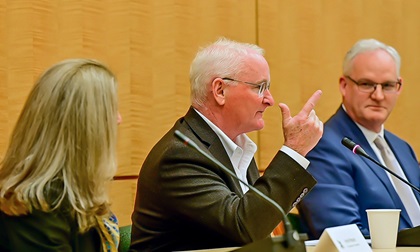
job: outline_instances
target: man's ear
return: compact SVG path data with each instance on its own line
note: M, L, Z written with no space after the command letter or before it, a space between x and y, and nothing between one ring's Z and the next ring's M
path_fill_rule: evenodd
M344 76L341 76L339 79L339 86L340 92L343 96L345 94L346 90L347 83Z
M215 78L217 79L214 79L211 85L213 96L218 105L224 105L225 103L225 97L226 89L225 89L227 86L225 82L220 78Z
M400 76L399 79L399 80L401 84L400 88L397 93L399 95L401 92L403 88L403 84L402 86L403 82L403 80Z

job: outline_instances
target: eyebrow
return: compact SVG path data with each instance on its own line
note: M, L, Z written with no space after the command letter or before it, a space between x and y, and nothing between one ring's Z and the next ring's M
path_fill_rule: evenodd
M367 78L362 78L356 81L360 83L365 82L369 82L377 84L391 83L395 83L400 81L399 80L398 78L395 80L389 80L382 82L377 82Z
M255 83L257 84L267 83L271 82L265 79L264 80L257 82Z

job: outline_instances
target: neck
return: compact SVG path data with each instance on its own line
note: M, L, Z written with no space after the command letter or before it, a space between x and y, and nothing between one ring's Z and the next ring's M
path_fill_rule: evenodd
M237 132L228 129L230 128L227 122L226 117L221 112L221 111L216 108L212 108L203 106L193 106L194 108L195 109L210 121L228 136L231 140L235 142L236 137L239 135Z

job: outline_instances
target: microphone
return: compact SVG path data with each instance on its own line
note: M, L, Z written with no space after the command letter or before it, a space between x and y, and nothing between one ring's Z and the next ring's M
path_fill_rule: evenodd
M344 137L341 142L344 146L351 150L353 153L364 157L370 160L380 167L382 168L406 184L419 193L420 193L420 189L418 188L408 181L404 179L397 174L392 171L370 156L364 151L362 147L354 142L350 139L346 137Z
M174 134L187 146L191 147L197 151L202 155L221 168L225 172L243 184L263 199L265 200L275 207L281 214L283 216L286 236L285 247L294 247L300 239L299 235L296 230L294 230L290 222L281 206L256 188L248 183L239 178L239 177L216 159L205 152L193 141L178 130L175 130Z

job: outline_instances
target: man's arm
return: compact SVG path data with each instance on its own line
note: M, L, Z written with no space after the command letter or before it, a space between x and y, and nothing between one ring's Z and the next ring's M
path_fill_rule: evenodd
M309 229L309 234L310 238L318 239L326 227L330 227L349 224L357 224L364 234L368 234L367 227L363 226L362 223L358 204L359 196L354 183L352 164L342 152L334 142L339 143L339 139L328 139L324 136L319 143L307 156L311 163L307 170L315 177L318 183L311 192L298 206L299 211L306 225ZM350 151L349 154L354 155Z
M163 199L166 206L196 225L205 227L230 239L236 243L243 244L267 237L280 221L282 217L278 210L251 190L241 197L233 192L226 183L226 179L220 176L220 169L197 155L186 154L187 146L182 149L175 149L169 153L165 153L164 157L174 157L166 160L162 163L163 175L162 187ZM291 158L282 152L278 153L266 170L265 174L257 180L254 186L263 193L278 203L287 211L292 208L293 203L300 197L302 193L308 191L316 183L308 173Z

